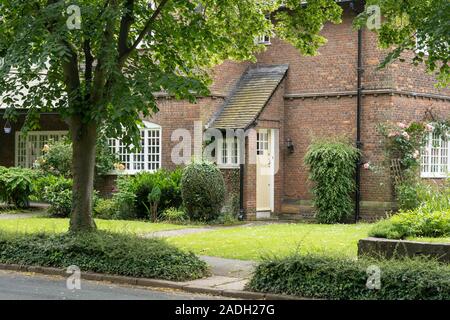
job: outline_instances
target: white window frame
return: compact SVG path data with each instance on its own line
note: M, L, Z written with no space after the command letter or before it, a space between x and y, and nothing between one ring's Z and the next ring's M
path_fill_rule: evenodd
M57 131L29 131L26 136L18 130L15 134L15 166L18 167L33 168L35 161L43 154L42 149L44 145L49 143L49 139L44 141L40 140L40 137L45 136L58 136L58 140L62 138L68 134L68 130L59 130ZM19 140L21 136L25 136L25 160L25 164L24 166L21 160L19 164ZM36 138L36 142L43 145L36 147L37 155L35 156L31 155L31 137Z
M216 160L219 168L239 168L240 162L241 151L239 139L236 135L232 137L218 139L217 145L217 149ZM237 153L235 157L236 159L236 163L233 163L232 160L234 158L233 154L234 148L234 144L236 145ZM226 147L227 152L226 156L226 162L223 161L224 144Z
M113 153L119 157L119 163L121 163L125 166L125 170L114 170L109 173L111 175L118 175L122 174L129 175L135 174L141 172L155 172L161 168L162 160L162 129L160 125L150 122L144 121L144 125L140 130L142 152L137 154L128 150L125 145L121 143L121 139L112 138L108 140L108 144L111 151ZM158 132L158 136L159 144L150 144L149 140L157 138L149 135L154 132ZM158 148L159 152L155 153L148 150L151 148ZM149 161L149 157L155 157L156 155L159 159ZM127 157L127 161L122 161L121 157ZM148 168L153 165L156 168Z
M271 45L271 39L269 35L265 34L261 35L259 35L256 39L257 44Z
M421 161L420 176L423 178L446 178L449 176L450 168L450 135L447 136L449 137L446 141L440 136L438 140L439 144L440 145L436 146L436 132L430 132L427 138L426 144L421 151ZM442 169L446 167L446 171L442 170Z

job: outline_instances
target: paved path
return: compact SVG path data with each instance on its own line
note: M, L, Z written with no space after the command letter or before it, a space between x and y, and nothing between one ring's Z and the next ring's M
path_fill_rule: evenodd
M198 233L229 229L236 228L244 228L248 227L261 226L269 224L278 223L276 222L268 222L256 221L254 222L250 222L239 225L225 226L209 226L192 228L188 228L175 230L170 230L160 231L149 233L142 236L144 237L173 237L186 235Z
M80 290L69 290L66 286L66 278L60 277L20 273L8 271L0 271L0 300L77 300L81 299L94 300L189 300L212 299L218 299L220 298L207 295L193 294L171 290L163 290L147 289L139 287L102 283L92 281L82 280Z
M199 257L209 265L212 275L211 277L185 282L184 285L208 288L234 290L239 291L243 290L254 270L256 263L253 261L246 261L207 256L201 256ZM232 228L242 228L267 225L274 222L263 222L257 221L255 222L251 222L240 225L229 226L225 227L221 226L210 226L195 228L189 228L176 230L160 231L144 235L143 237L174 237L198 233L229 229Z

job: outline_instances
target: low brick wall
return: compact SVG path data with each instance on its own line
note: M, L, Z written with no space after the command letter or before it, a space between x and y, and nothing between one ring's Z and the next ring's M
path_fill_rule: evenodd
M383 257L390 258L394 256L402 257L407 256L409 257L426 256L432 257L444 262L450 263L450 243L437 243L421 242L401 240L397 240L378 238L367 238L359 240L358 245L358 257L364 256L377 257Z

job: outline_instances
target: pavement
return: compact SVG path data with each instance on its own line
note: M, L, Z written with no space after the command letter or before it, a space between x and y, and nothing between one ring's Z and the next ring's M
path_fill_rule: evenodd
M223 297L219 297L201 294L189 293L171 289L159 290L141 287L126 285L121 285L95 281L91 281L82 279L80 289L68 290L66 284L66 278L58 276L48 276L31 273L20 273L13 271L4 271L0 270L0 300L198 300L223 299Z

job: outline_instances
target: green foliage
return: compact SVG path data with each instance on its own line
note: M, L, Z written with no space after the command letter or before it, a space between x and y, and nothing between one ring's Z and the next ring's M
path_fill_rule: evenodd
M25 235L0 233L0 262L4 263L37 266L65 268L70 265L77 265L83 271L87 271L135 277L155 278L179 281L195 279L207 275L207 265L193 254L183 252L159 239L147 239L134 236L101 231L90 233L78 233L74 234L68 233L54 235L42 234Z
M125 220L131 219L135 219L136 217L135 202L136 204L136 195L134 191L133 177L129 176L119 176L116 181L117 185L117 192L115 192L113 196L113 200L116 204L117 208L117 218Z
M187 220L187 216L185 212L182 210L174 208L168 208L162 213L161 217L164 221L171 222L184 222Z
M398 205L400 210L410 210L414 209L418 207L425 202L426 195L431 192L431 186L425 184L420 182L412 183L407 182L395 186L395 192Z
M104 199L100 198L96 203L96 204L93 211L95 219L96 218L109 220L110 219L116 219L118 210L117 209L117 202L112 199Z
M20 208L25 208L29 207L29 198L33 191L33 186L32 182L35 174L32 170L14 167L8 168L0 166L0 201L3 201L9 204L12 204Z
M49 186L56 184L60 181L60 177L50 174L45 174L41 171L39 169L36 173L32 183L33 183L33 193L31 198L33 201L44 202L46 201L44 199L45 189L48 185Z
M117 179L117 191L113 196L118 205L119 216L122 218L135 218L144 219L153 218L149 211L154 212L150 209L153 208L160 214L166 209L173 207L178 207L182 204L181 191L181 178L182 170L179 168L173 171L162 169L152 173L148 172L143 172L139 173L134 176L122 176Z
M312 189L314 196L314 204L317 211L316 218L319 223L333 223L342 222L352 213L353 209L352 193L355 188L354 175L356 167L356 162L359 156L359 151L348 143L337 140L319 140L311 144L304 159L305 164L309 166L310 172L309 179L315 183Z
M403 52L408 52L412 54L412 58L409 62L415 65L424 64L428 72L436 74L440 86L445 87L450 83L450 68L449 63L450 52L449 41L450 27L448 23L449 19L450 3L448 0L410 0L406 3L395 0L366 0L366 7L373 5L378 5L383 16L381 28L375 31L378 35L378 41L382 48L391 48L392 50L386 57L381 65L383 67L396 60L405 61ZM364 27L368 17L367 13L362 13L357 20L357 25Z
M200 162L194 162L188 165L184 168L181 181L182 191L182 197L184 206L191 220L196 221L211 221L219 217L225 198L225 184L221 171L212 163L204 161Z
M403 239L407 237L444 237L450 235L450 186L446 185L440 188L436 187L434 188L428 185L417 184L416 186L408 187L407 185L402 187L405 191L399 198L404 207L416 206L410 210L401 211L399 214L393 216L387 220L383 220L374 225L370 231L369 235L375 237L398 239Z
M386 220L383 220L375 224L368 234L373 237L396 239L403 239L409 237L445 237L450 236L450 208L443 211L430 211L419 208L414 210L399 213Z
M50 184L43 188L43 192L42 199L46 202L50 204L49 213L57 217L68 217L72 210L72 179L70 179L60 176Z
M72 164L72 145L69 139L67 138L56 142L51 142L47 145L45 145L43 150L44 152L42 156L37 159L37 165L44 173L58 176L61 175L68 178L72 176L72 172L71 168ZM96 147L96 160L95 171L97 175L105 175L114 169L114 164L116 161L116 156L111 153L106 142L106 139L99 137Z
M392 159L399 159L402 172L406 179L412 179L417 175L417 171L420 165L420 150L425 144L426 134L434 129L428 124L420 122L412 122L408 124L400 122L397 123L388 122L378 125L378 130L383 137L382 143L386 156L386 166L389 167Z
M376 260L362 259L354 260L314 255L295 255L285 258L276 258L265 261L257 266L255 273L248 286L253 291L295 295L302 297L314 298L348 300L398 300L450 300L450 266L432 260L418 259L388 260ZM367 270L370 265L377 265L381 271L381 284L380 289L367 289L366 284L369 276Z

